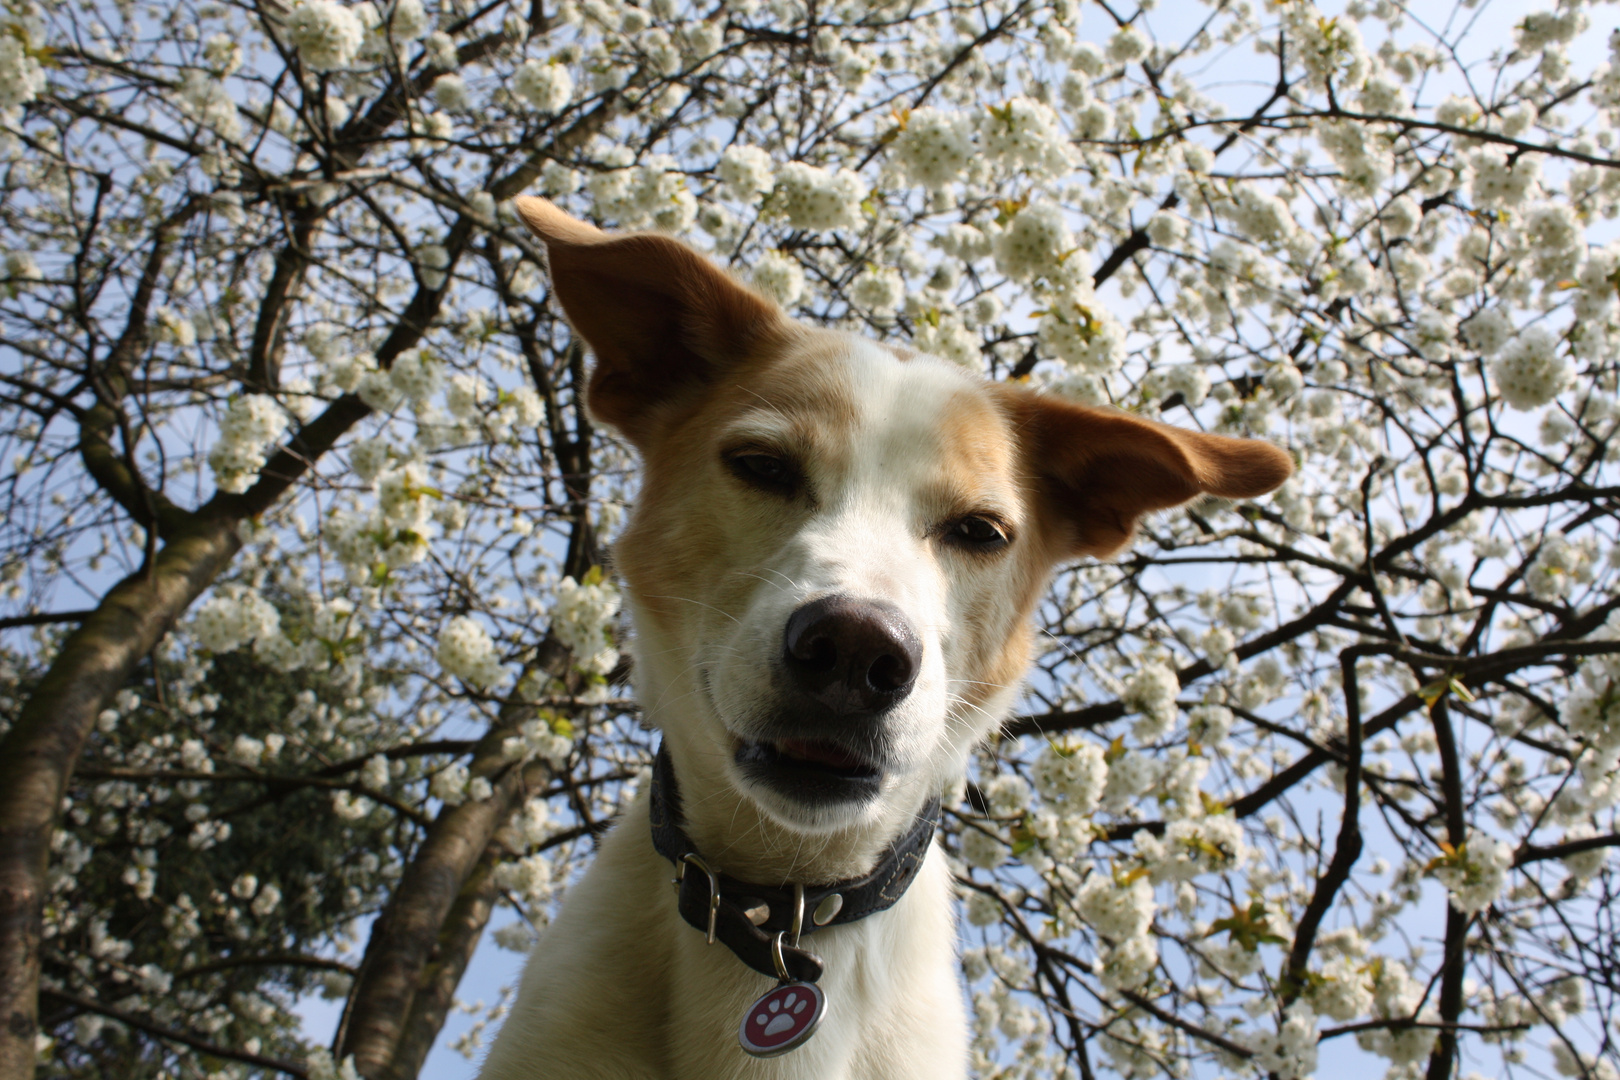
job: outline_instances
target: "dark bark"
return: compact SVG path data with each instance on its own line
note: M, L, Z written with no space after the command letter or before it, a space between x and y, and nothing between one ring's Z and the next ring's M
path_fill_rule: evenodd
M437 992L429 966L458 904L489 848L529 791L523 766L506 758L502 746L534 712L531 706L509 701L473 756L469 773L489 780L494 790L489 798L443 807L426 833L371 932L366 952L334 1044L337 1058L354 1057L359 1073L371 1080L398 1075L391 1068L408 1031L419 991ZM567 650L548 637L529 666L557 674L566 670Z
M380 1075L380 1080L415 1080L454 1003L454 993L480 941L499 893L495 879L495 866L505 851L498 841L489 846L464 885L441 929L432 957L423 972L415 998L392 1061Z
M1332 857L1318 880L1312 898L1298 922L1283 979L1282 995L1285 1002L1292 1002L1303 990L1310 957L1320 925L1349 876L1363 848L1363 840L1359 824L1363 727L1356 665L1361 657L1381 652L1379 646L1353 646L1340 654L1346 715L1345 794L1340 828Z
M1442 695L1430 710L1441 764L1441 785L1448 842L1455 851L1461 849L1466 841L1466 824L1461 764L1447 696ZM1464 949L1470 918L1448 903L1439 1002L1441 1024L1454 1025L1460 1017L1464 1002L1464 977L1467 965ZM1457 1056L1458 1042L1455 1027L1448 1026L1441 1029L1428 1063L1427 1080L1449 1080Z
M153 564L116 584L82 625L68 637L0 747L0 1019L0 1078L24 1080L34 1074L41 936L50 844L69 779L99 712L128 679L138 662L152 651L184 611L215 579L241 546L232 520L212 518L187 525L164 545Z

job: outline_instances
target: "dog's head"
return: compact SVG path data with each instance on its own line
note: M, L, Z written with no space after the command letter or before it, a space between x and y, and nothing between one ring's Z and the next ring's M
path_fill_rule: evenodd
M596 353L587 404L638 448L646 465L636 506L615 553L635 621L635 675L642 704L669 741L684 788L697 792L693 836L702 843L703 819L743 816L796 835L854 833L887 841L926 798L946 785L1012 705L1031 649L1031 613L1058 562L1121 550L1142 515L1207 494L1246 499L1272 490L1290 474L1289 456L1269 444L1194 433L985 381L944 360L797 323L680 242L654 234L607 235L538 199L518 199L518 211L548 247L554 291L570 321Z

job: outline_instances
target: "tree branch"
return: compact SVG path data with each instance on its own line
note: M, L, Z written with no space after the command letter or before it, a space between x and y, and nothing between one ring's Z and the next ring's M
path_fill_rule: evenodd
M122 1009L58 990L44 989L40 995L84 1012L98 1014L165 1041L177 1043L222 1060L236 1061L277 1072L303 1080L308 1080L310 1073L305 1066L245 1051L222 1046L200 1036L164 1025Z

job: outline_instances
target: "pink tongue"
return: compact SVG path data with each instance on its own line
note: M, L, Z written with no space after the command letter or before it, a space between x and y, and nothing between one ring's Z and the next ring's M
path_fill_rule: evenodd
M830 743L815 740L793 739L783 739L776 742L779 752L788 757L834 768L847 769L860 768L863 763L855 756Z

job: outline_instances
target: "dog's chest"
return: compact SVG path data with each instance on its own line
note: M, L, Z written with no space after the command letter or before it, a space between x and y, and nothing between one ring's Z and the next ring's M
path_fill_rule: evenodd
M783 1080L949 1077L964 1075L965 1063L960 1060L965 1021L955 966L955 940L943 857L935 850L907 896L892 909L850 925L828 928L805 940L822 958L826 969L818 984L825 1001L825 1014L811 1039L781 1056L761 1060L745 1056L738 1043L738 1029L773 983L738 962L723 946L706 946L703 935L677 920L671 956L667 1033L675 1057L668 1075Z
M651 846L645 798L632 805L531 955L514 1010L484 1066L483 1080L609 1078L647 1080L944 1080L965 1076L965 1016L957 974L949 879L942 852L933 849L906 895L893 908L857 923L819 931L804 940L825 960L826 1016L812 1039L782 1056L760 1060L743 1052L737 1031L750 1006L774 985L718 944L712 946L677 913L670 866Z

